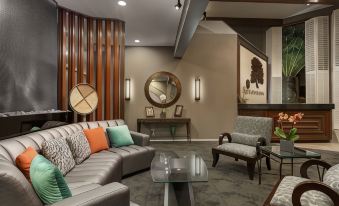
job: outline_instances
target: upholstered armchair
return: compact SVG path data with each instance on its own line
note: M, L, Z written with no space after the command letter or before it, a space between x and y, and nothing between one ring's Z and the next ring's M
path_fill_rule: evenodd
M291 176L287 176L280 180L273 189L271 193L265 201L264 206L310 206L314 205L321 206L334 206L339 205L339 164L333 166L321 160L312 159L305 162L301 165L300 171L301 177ZM309 169L315 166L317 172L318 180L310 180Z
M219 155L221 154L235 158L236 162L239 159L243 160L247 162L247 168L250 180L254 179L255 166L260 157L262 158L259 147L270 144L271 139L272 135L272 126L273 122L272 118L260 117L238 116L235 123L235 129L233 133L224 133L219 136L219 145L213 148L212 147L213 163L212 167L215 167L219 159ZM269 170L271 169L270 160L267 156L266 158L266 163ZM227 137L228 141L224 143L224 137Z

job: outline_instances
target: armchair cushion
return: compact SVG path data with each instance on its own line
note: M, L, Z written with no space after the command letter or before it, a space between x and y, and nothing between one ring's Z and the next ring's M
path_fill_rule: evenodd
M234 132L255 135L260 135L260 136L265 138L268 145L271 141L272 133L272 128L273 122L272 118L262 117L239 116L238 116L236 119Z
M328 169L329 170L325 173L323 182L332 188L338 193L339 193L339 164L337 164Z
M253 146L255 147L259 138L262 136L258 135L253 135L241 133L232 133L231 135L232 139L232 143L245 144L243 145Z
M285 177L284 177L277 189L270 203L273 206L293 206L292 201L292 194L295 187L300 183L309 180L304 178L292 176L287 176ZM332 206L334 205L330 198L322 192L316 191L310 190L312 191L305 192L301 197L301 205L304 206L311 206L315 205L320 206Z
M242 156L248 157L251 158L255 158L257 154L256 151L256 147L254 147L242 144L234 143L224 143L224 144L217 146L217 148L223 151L235 154Z

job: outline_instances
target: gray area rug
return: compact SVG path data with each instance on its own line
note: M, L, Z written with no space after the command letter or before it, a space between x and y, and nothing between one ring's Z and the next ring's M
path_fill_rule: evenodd
M258 185L258 176L257 172L253 181L249 180L245 161L236 161L232 158L221 155L216 168L211 167L212 161L211 148L217 144L216 142L194 142L190 143L182 142L153 142L152 146L156 148L157 152L164 151L194 151L202 156L209 170L209 181L204 183L193 183L193 187L195 198L196 206L214 206L218 205L227 206L249 206L262 205L279 178L279 164L271 160L272 166L272 170L268 172L263 160L263 169L262 184ZM153 183L151 177L150 170L122 179L122 183L128 186L131 192L131 201L135 202L142 206L159 206L163 205L164 185L159 183ZM339 163L339 153L323 151L315 151L322 154L322 159L332 164ZM290 165L284 165L283 172L284 175L289 175L291 170ZM299 171L301 165L295 165L294 170L295 176L300 176ZM306 161L302 159L297 162Z

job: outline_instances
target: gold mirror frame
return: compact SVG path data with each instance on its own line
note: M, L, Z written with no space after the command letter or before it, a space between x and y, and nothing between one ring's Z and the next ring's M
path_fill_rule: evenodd
M171 73L162 71L163 72L159 72L155 73L149 77L145 84L144 91L145 91L145 95L148 101L153 105L160 108L165 108L169 107L173 105L177 102L181 95L181 84L179 80L176 76ZM171 101L167 103L163 103L163 104L157 102L152 99L149 92L149 88L152 81L152 80L164 75L169 77L175 83L177 91L175 98Z

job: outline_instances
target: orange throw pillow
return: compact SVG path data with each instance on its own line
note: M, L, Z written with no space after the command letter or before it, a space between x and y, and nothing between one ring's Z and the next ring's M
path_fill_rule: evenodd
M92 129L88 129L83 131L89 143L91 151L91 154L104 150L108 149L109 148L106 136L104 131L103 128L99 127L99 128Z
M17 166L29 181L30 181L30 169L31 163L35 156L39 154L33 149L35 148L29 147L27 149L16 158L16 164Z

